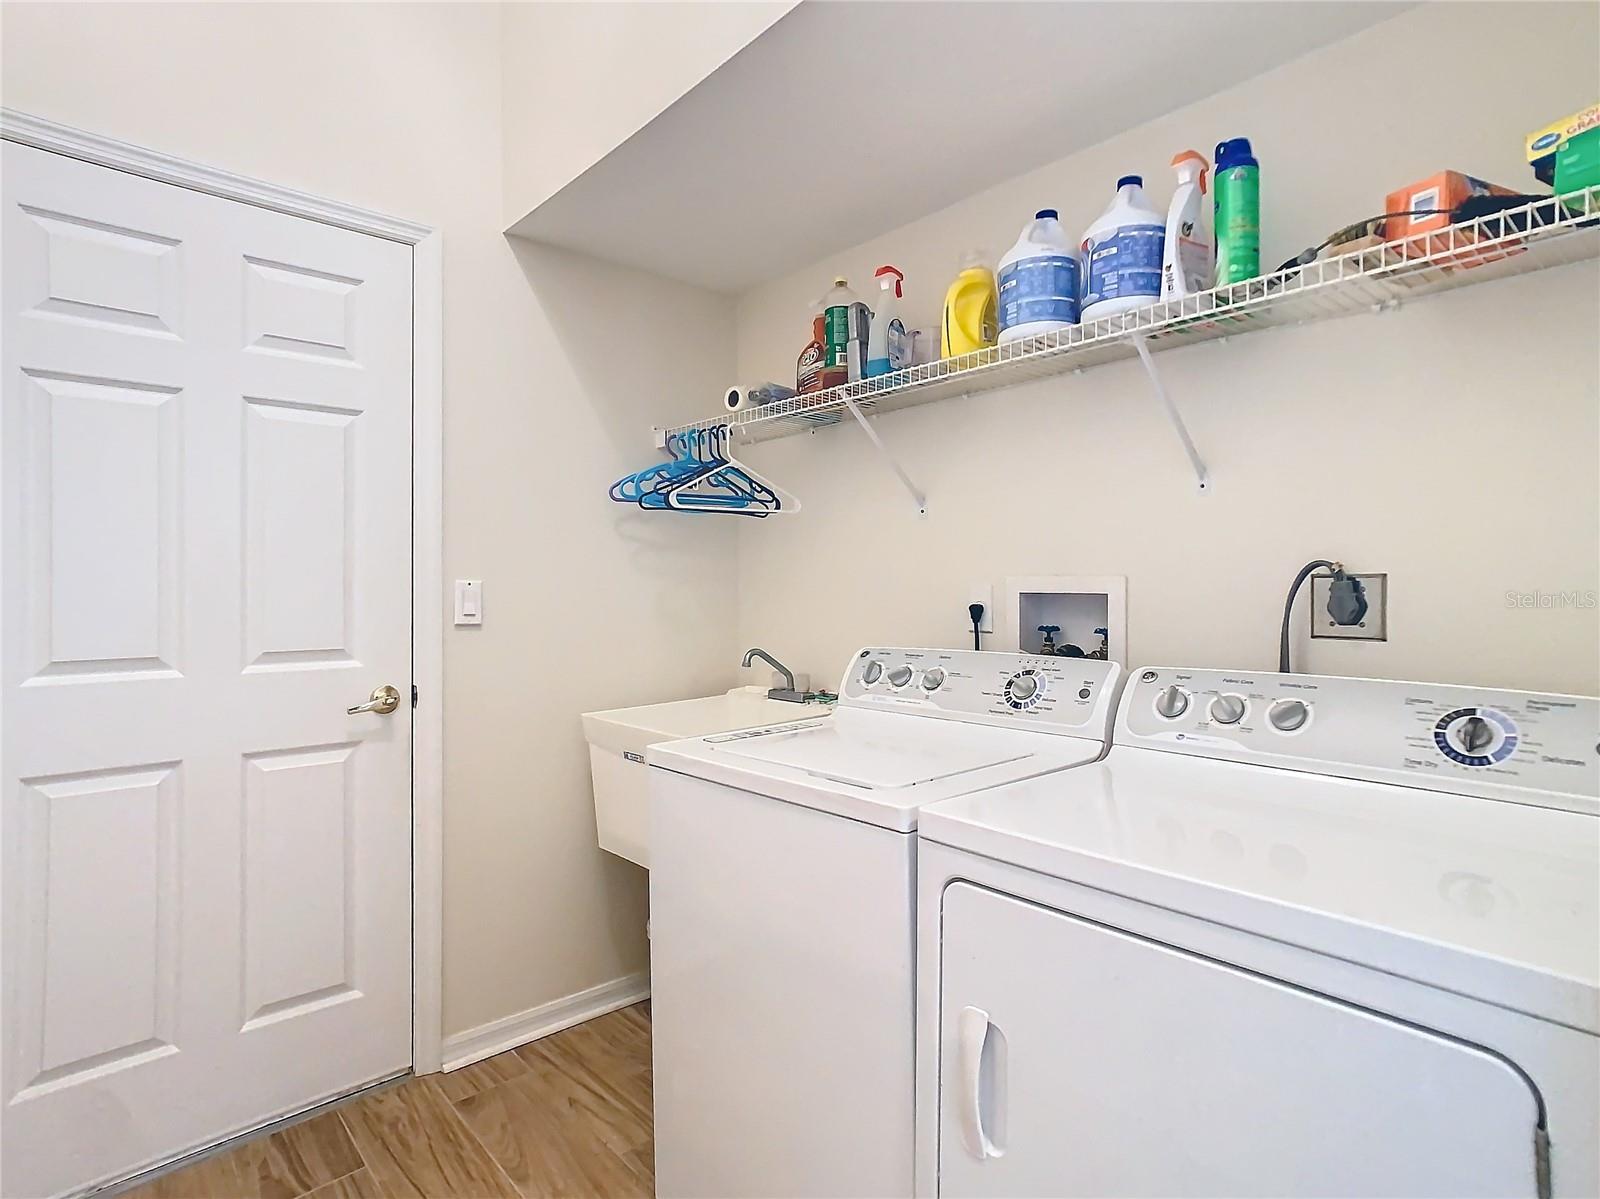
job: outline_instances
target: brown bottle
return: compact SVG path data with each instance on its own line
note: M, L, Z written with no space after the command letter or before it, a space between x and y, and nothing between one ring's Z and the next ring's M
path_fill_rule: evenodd
M797 391L802 394L822 390L824 386L824 369L826 352L824 318L820 313L813 318L812 337L797 360Z

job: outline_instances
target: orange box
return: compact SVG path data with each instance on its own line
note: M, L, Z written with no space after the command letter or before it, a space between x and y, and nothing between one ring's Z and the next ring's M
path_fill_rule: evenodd
M1473 244L1473 229L1461 229L1436 237L1419 236L1447 228L1452 222L1450 212L1470 197L1481 195L1518 195L1517 190L1486 182L1459 172L1446 170L1388 193L1385 211L1389 214L1402 214L1417 210L1441 209L1436 215L1418 216L1391 215L1385 222L1385 237L1390 242L1398 242L1400 251L1407 257L1421 257L1447 253L1452 249ZM1484 253L1451 255L1443 261L1484 261Z

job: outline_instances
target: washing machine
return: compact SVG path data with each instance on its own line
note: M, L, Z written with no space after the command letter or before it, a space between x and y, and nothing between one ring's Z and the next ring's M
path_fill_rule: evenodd
M924 1196L1592 1196L1600 1192L1600 700L1417 683L1156 667L1130 674L1107 757L1083 768L929 806L919 820L919 1006L917 1191Z
M651 959L657 1189L660 1196L910 1196L913 1187L916 825L922 805L1092 763L1105 751L1121 671L1109 661L936 649L867 648L855 656L844 676L834 717L650 746L649 751Z

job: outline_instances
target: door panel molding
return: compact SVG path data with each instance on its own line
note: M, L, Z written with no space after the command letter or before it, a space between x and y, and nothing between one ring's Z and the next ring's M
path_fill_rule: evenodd
M412 676L418 689L412 728L412 1062L416 1073L438 1072L442 1057L442 837L443 727L442 701L444 592L442 553L442 234L429 226L202 164L8 108L0 108L0 139L219 197L412 246L413 517L412 522ZM103 253L115 239L105 235L92 247ZM153 294L150 283L138 295ZM148 325L160 317L139 318Z

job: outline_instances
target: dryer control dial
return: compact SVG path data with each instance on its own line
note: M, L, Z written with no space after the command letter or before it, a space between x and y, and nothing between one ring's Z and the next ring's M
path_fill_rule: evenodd
M1245 700L1239 696L1228 692L1217 696L1209 706L1209 717L1216 723L1229 725L1237 723L1243 718L1246 710Z
M1268 712L1268 720L1275 729L1285 733L1297 731L1305 726L1310 717L1310 708L1304 701L1292 699L1274 701Z
M1169 685L1156 694L1154 705L1156 713L1166 719L1175 719L1183 715L1189 705L1189 695L1181 686Z
M1434 730L1434 742L1444 756L1462 765L1473 767L1487 767L1503 762L1515 752L1520 736L1515 724L1509 716L1496 709L1485 707L1459 708L1447 713L1436 722Z
M1489 747L1495 739L1495 731L1482 716L1473 716L1465 719L1453 731L1452 739L1463 752L1475 754Z

